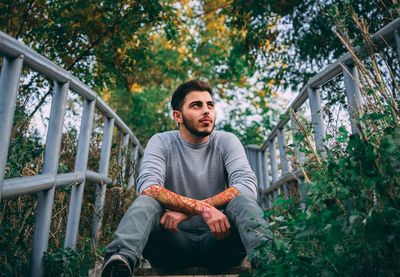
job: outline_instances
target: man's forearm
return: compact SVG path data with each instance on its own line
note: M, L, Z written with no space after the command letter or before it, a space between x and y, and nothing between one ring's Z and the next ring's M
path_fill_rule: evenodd
M150 196L157 200L163 207L171 210L178 211L190 214L202 214L205 207L209 207L211 204L197 200L179 195L173 192L158 185L154 185L145 189L141 194L144 195Z
M238 195L240 194L239 190L234 187L229 187L229 188L220 193L216 195L211 197L204 200L202 201L210 205L217 208L222 208L226 206L230 201Z

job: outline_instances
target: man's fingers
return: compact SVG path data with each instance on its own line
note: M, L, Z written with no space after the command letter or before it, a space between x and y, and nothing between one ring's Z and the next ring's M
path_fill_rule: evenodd
M166 214L164 213L165 214L161 217L160 222L160 224L164 226L165 222Z
M230 234L231 227L228 221L226 220L224 223L226 228L226 232L225 237L228 237Z
M174 221L172 227L171 231L173 232L177 232L178 230L178 222L176 221Z
M221 234L222 236L221 231L222 231L219 224L218 225L218 221L215 225L215 233L217 240L220 240L221 238Z
M227 229L230 230L231 228L230 224L227 218L225 218L224 222Z
M174 225L174 219L172 218L170 218L168 228L170 230L172 230Z
M210 229L213 234L215 235L216 231L214 224L209 224Z
M228 229L226 227L223 221L219 222L216 222L211 225L210 224L210 229L213 234L216 238L217 240L221 240L227 236Z
M228 236L229 234L229 229L227 225L226 224L225 219L221 224L222 226L221 231L222 235L221 233L221 239L222 239Z

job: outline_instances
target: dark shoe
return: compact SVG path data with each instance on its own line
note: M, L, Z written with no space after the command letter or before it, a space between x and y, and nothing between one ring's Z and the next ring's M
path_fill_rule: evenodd
M104 277L129 277L133 276L133 270L130 264L128 259L124 256L120 254L114 254L103 264L101 276Z

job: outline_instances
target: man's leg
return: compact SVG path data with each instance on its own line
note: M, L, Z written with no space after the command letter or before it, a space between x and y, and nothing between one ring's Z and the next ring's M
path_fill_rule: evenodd
M198 251L198 258L199 262L202 266L214 268L224 268L229 267L236 266L240 265L243 260L246 256L246 252L245 250L239 234L234 225L231 229L230 235L222 240L217 240L215 236L209 231L206 232L198 238L197 242L199 250Z
M197 267L202 266L207 267L222 268L239 265L246 255L246 253L237 230L233 226L230 236L222 240L217 240L209 230L199 231L201 230L194 230L190 232L180 231L173 233L162 228L150 235L149 240L143 252L143 256L148 259L152 267L165 268L174 268Z
M123 217L116 231L114 240L107 246L105 260L106 262L113 255L119 254L127 258L132 268L137 263L142 254L144 248L152 231L160 227L160 219L164 211L164 210L158 201L148 196L139 196L134 201Z
M230 222L233 223L238 230L239 234L247 253L250 258L252 250L263 243L272 240L273 236L271 230L270 232L268 221L263 216L263 211L254 198L244 195L239 195L231 200L226 207L225 212Z
M198 260L195 258L196 251L192 244L188 233L180 230L174 233L163 228L159 228L157 231L151 234L143 252L143 257L149 261L152 267L159 268L181 268L194 266Z

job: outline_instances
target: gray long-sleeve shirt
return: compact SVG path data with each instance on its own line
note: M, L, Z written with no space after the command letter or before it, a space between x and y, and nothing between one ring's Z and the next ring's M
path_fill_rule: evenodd
M177 130L157 134L152 137L147 144L141 166L137 184L137 192L140 193L149 186L156 184L160 185L180 195L195 199L202 200L215 195L223 191L230 186L237 188L241 193L256 198L257 196L257 187L255 174L251 169L247 159L242 145L236 136L230 133L219 131L213 131L210 136L208 142L200 144L191 144L184 141ZM196 216L190 220L182 223L180 228L189 229L206 227L206 225L200 217Z

